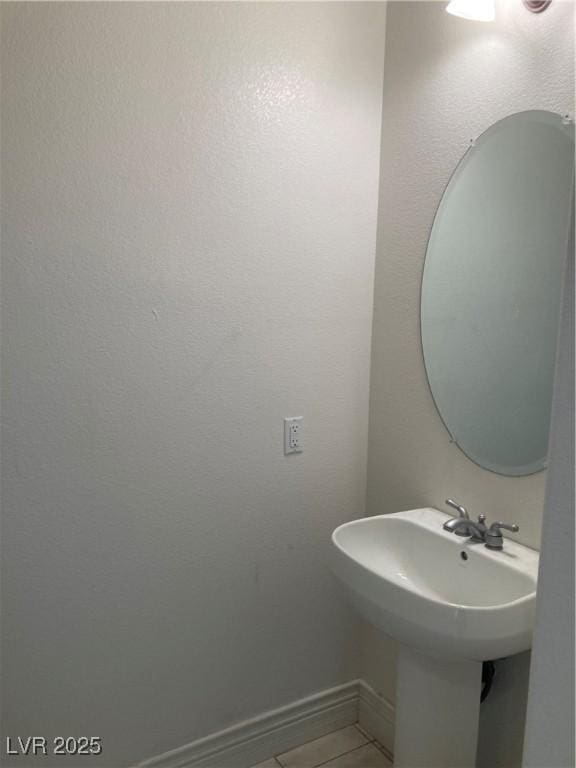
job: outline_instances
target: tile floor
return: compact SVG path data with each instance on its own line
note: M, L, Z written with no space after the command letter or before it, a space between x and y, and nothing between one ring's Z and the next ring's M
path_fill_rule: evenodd
M358 725L351 725L299 746L260 763L252 768L316 768L321 765L325 768L392 768L392 763L388 754L384 749L374 738Z

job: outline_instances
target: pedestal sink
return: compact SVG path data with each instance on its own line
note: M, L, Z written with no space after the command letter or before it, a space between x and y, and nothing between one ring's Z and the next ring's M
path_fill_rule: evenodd
M400 768L471 768L475 765L480 701L482 662L515 654L530 648L534 618L539 553L506 538L503 551L495 551L443 530L448 515L431 507L408 511L360 519L341 525L332 535L332 567L357 610L368 620L400 643L398 663L395 746L395 767Z

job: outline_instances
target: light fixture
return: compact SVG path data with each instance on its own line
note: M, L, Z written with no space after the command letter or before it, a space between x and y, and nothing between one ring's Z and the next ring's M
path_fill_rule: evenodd
M446 8L447 12L453 15L471 20L480 21L493 21L495 18L495 0L450 0ZM546 10L553 0L522 0L524 7L532 13L539 14Z
M495 20L495 4L494 0L451 0L446 8L447 13L471 20L488 22Z
M540 13L544 11L550 4L552 0L523 0L523 3L526 8L533 13Z

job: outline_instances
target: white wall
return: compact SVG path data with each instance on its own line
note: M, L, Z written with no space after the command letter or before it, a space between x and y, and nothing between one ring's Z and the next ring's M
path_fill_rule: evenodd
M574 489L574 280L574 239L572 239L566 276L557 370L555 382L550 449L551 463L546 491L536 621L531 667L523 767L528 768L572 768L576 763L574 724L575 705L574 676L575 662L574 658L575 618L574 600L575 576L574 549L575 526L574 513L575 494Z
M513 112L534 108L574 113L573 38L573 4L555 1L543 15L530 15L517 0L498 0L495 24L474 23L447 15L442 2L390 2L388 7L386 48L379 226L376 272L371 385L371 409L367 506L369 514L387 513L427 505L441 506L449 495L469 507L473 514L483 513L520 524L519 540L535 547L539 544L545 473L518 478L501 477L477 467L451 443L433 403L426 381L420 346L418 316L420 282L428 236L436 208L451 173L472 139L497 120ZM489 741L480 736L480 765L518 765L521 753L524 706L529 657L524 653L500 670L500 683L482 709L482 731L493 730ZM364 676L389 699L394 699L394 643L368 627L364 635Z
M383 4L348 3L2 3L2 125L4 352L3 696L6 734L100 735L105 746L101 765L114 768L167 750L247 717L352 677L354 620L324 562L331 529L364 512L370 347L385 22ZM303 414L306 422L306 453L285 458L282 453L282 417ZM62 765L61 758L40 758L41 765Z

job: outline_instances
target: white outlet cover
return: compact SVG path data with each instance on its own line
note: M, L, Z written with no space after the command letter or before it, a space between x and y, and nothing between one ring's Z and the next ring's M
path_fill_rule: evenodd
M284 452L286 455L294 453L299 453L303 451L303 416L298 416L296 417L288 417L284 419Z

